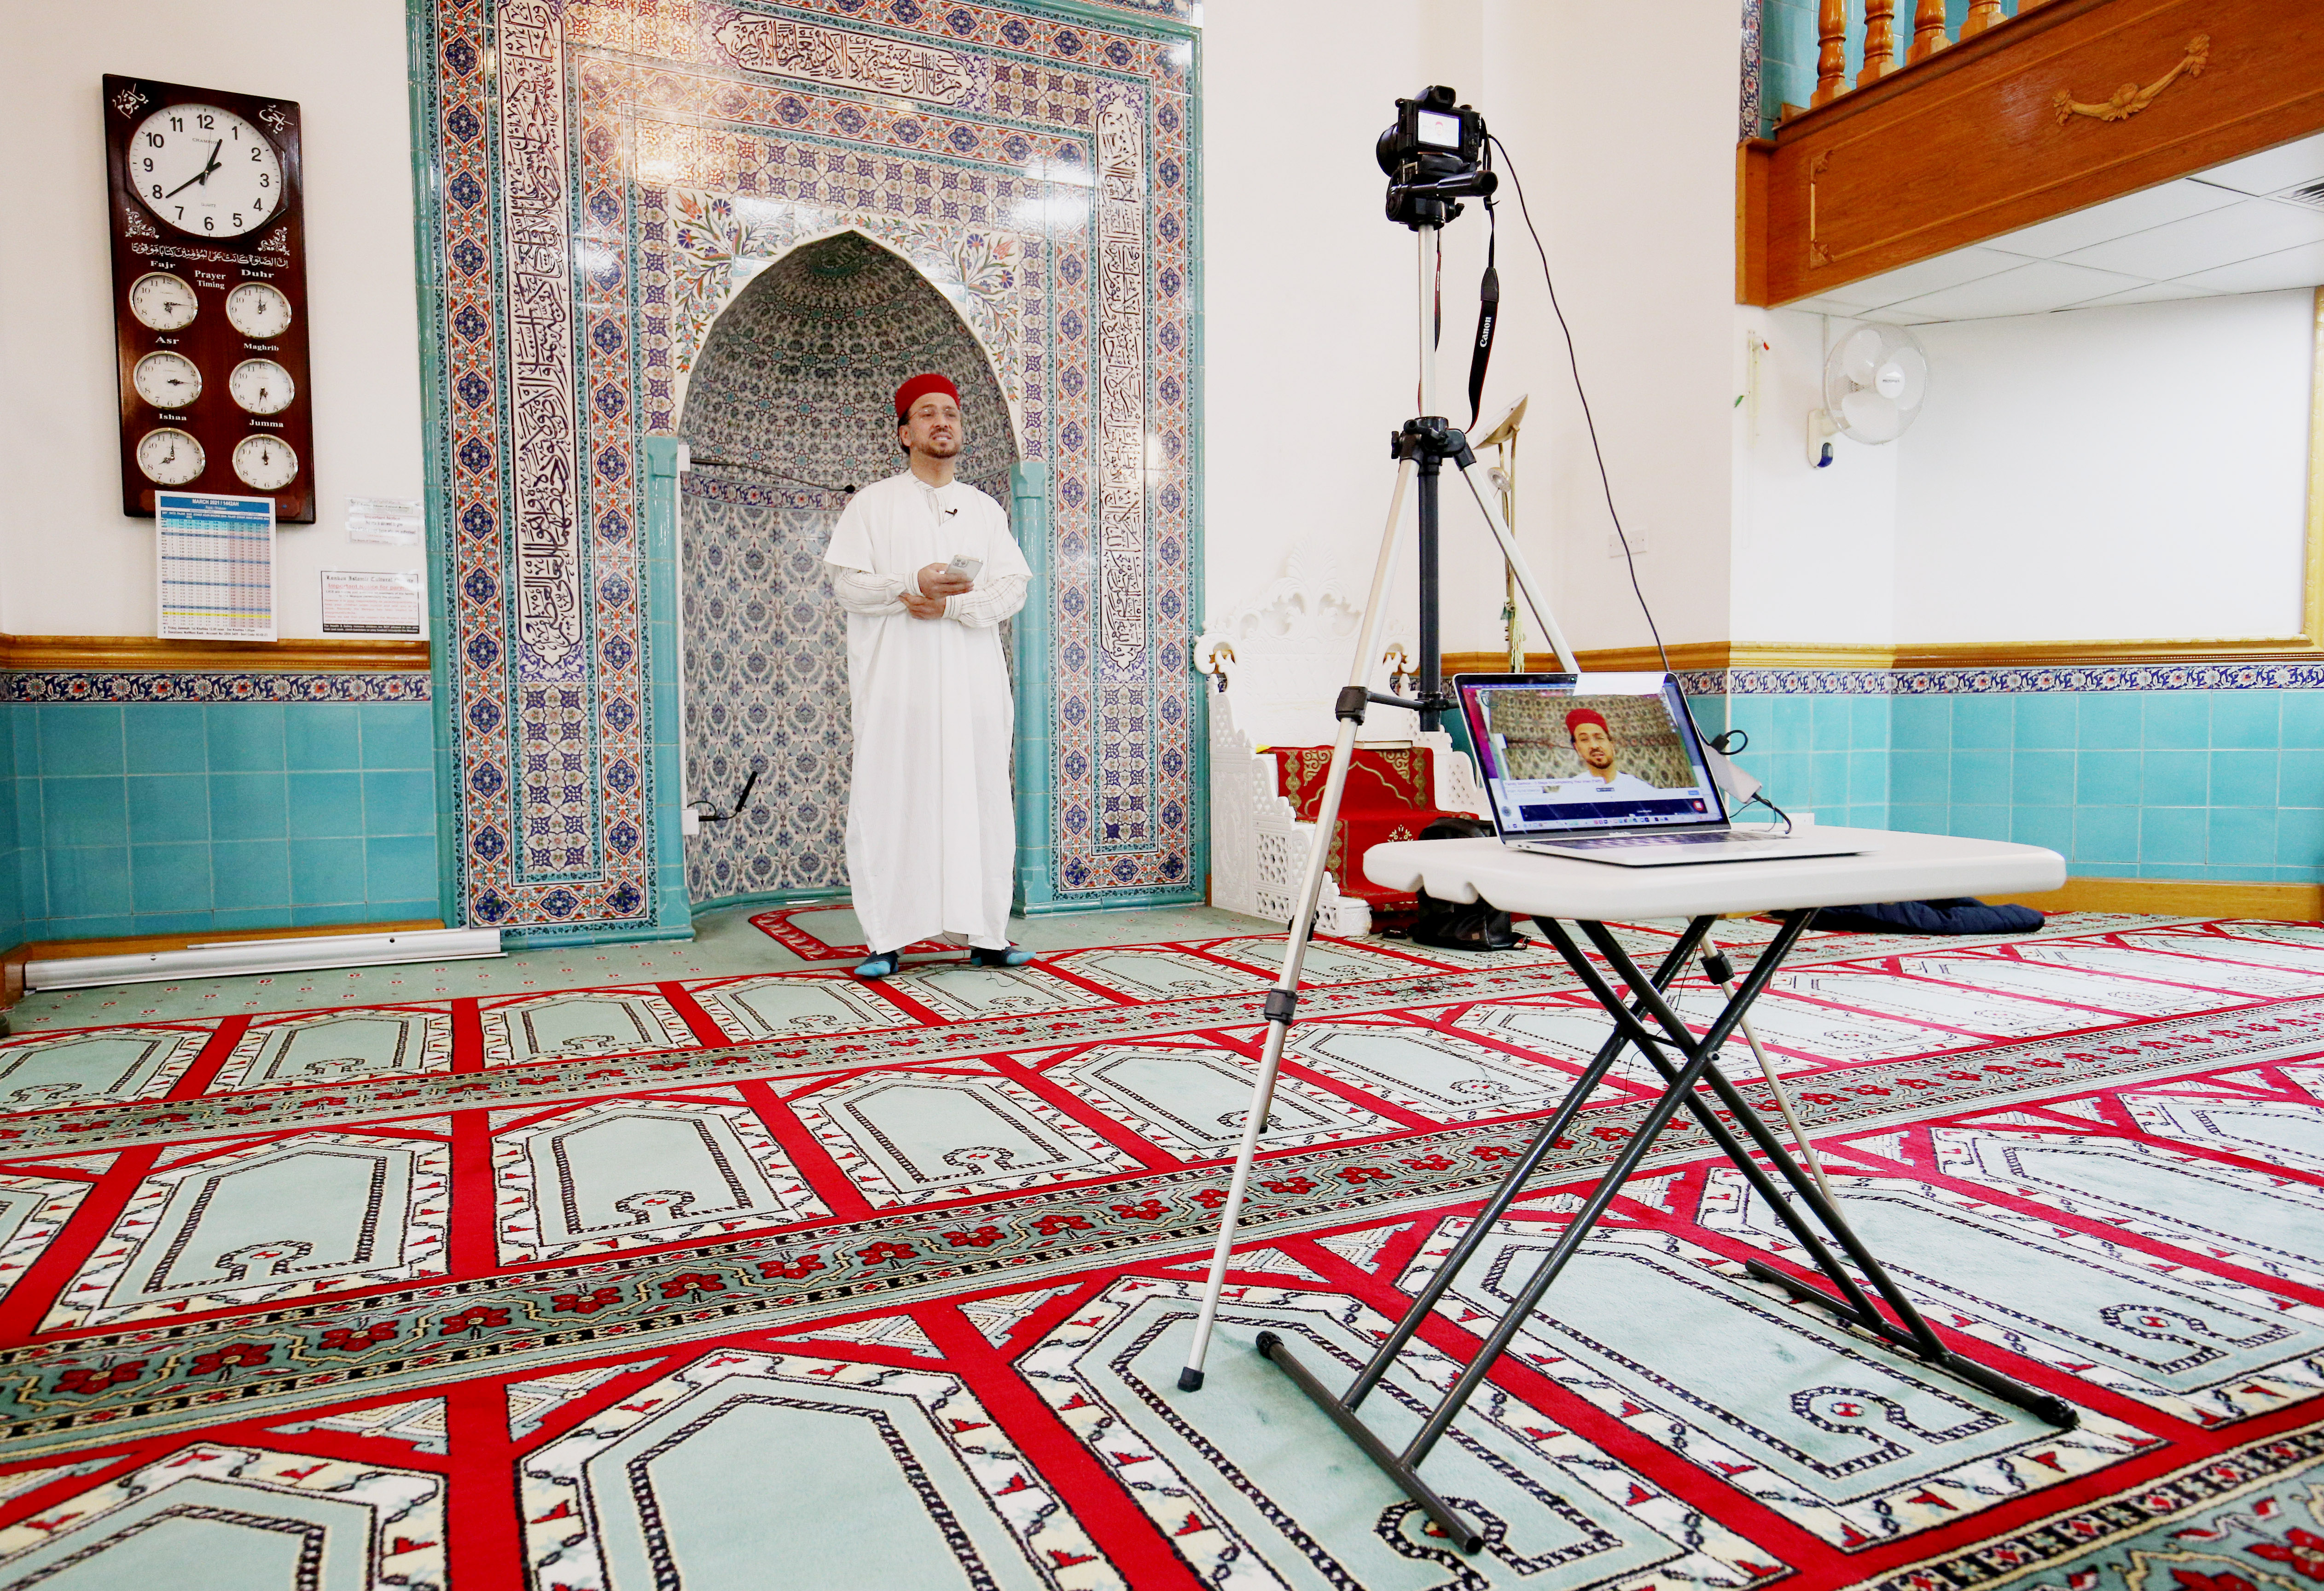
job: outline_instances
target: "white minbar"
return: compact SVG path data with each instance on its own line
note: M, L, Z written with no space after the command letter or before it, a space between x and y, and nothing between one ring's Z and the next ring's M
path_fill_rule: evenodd
M1468 1553L1480 1550L1484 1536L1416 1473L1676 1112L1687 1109L1801 1244L1821 1277L1812 1280L1758 1261L1746 1262L1750 1275L1824 1309L1877 1339L2063 1429L2078 1422L2075 1406L1960 1355L1940 1337L1717 1064L1717 1055L1821 906L2050 890L2065 882L2064 860L2043 848L1973 839L1818 827L1817 838L1861 839L1860 855L1633 868L1512 851L1495 840L1379 843L1365 854L1364 871L1374 883L1460 903L1482 899L1516 915L1531 915L1614 1023L1614 1030L1452 1250L1344 1393L1327 1389L1272 1331L1259 1334L1257 1348L1300 1387ZM1665 1085L1545 1258L1409 1444L1397 1452L1362 1421L1357 1410L1542 1165L1626 1046L1636 1044ZM1783 920L1717 1015L1698 1035L1668 1003L1664 993L1700 953L1713 983L1727 989L1734 973L1722 954L1702 947L1720 915L1766 913ZM1688 918L1688 924L1650 975L1638 968L1606 924L1658 918ZM1577 943L1569 923L1588 941L1595 958Z

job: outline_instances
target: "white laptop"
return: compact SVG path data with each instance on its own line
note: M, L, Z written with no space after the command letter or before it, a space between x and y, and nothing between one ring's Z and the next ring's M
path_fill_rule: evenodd
M1452 681L1475 749L1498 835L1513 849L1630 867L1650 867L1853 854L1872 849L1857 841L1819 836L1812 830L1787 836L1733 829L1677 682L1661 672L1571 675L1459 675Z

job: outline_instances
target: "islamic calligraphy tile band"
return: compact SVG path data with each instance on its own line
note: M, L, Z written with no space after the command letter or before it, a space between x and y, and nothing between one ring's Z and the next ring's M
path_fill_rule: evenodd
M995 361L1028 457L1049 464L1048 656L1032 661L1051 699L1049 819L1060 904L1189 897L1199 886L1194 682L1184 664L1194 619L1193 32L1183 0L1139 0L1112 8L959 4L856 14L856 0L717 5L687 0L414 0L430 331L431 501L442 557L460 917L500 926L643 931L681 917L678 875L656 867L658 826L677 821L665 760L676 740L674 635L645 621L667 511L647 487L646 437L672 433L696 354L728 301L779 252L853 228L901 253L947 292Z
M1183 1246L1193 1254L1214 1230L1226 1167L1214 1163L927 1213L910 1211L726 1244L438 1284L254 1316L48 1340L0 1354L0 1458L15 1460L88 1440L93 1428L118 1437L435 1384L462 1364L508 1372L611 1348L659 1347L747 1329L768 1329L872 1301L897 1305L993 1279L1024 1283L1089 1266L1104 1255ZM1932 1104L1987 1107L2095 1085L2306 1053L2324 1023L2324 1000L2291 1002L2259 1019L2179 1018L2134 1029L1997 1047L1969 1058L1907 1061L1850 1069L1799 1101L1811 1131L1863 1129L1923 1115ZM1328 1145L1261 1165L1241 1219L1254 1240L1439 1206L1494 1185L1537 1124L1518 1120L1456 1127L1379 1142ZM1570 1180L1609 1161L1651 1103L1642 1099L1598 1107L1552 1154L1541 1183ZM1693 1122L1681 1118L1644 1163L1654 1168L1698 1158L1712 1145ZM1737 1080L1757 1108L1772 1108L1763 1089Z

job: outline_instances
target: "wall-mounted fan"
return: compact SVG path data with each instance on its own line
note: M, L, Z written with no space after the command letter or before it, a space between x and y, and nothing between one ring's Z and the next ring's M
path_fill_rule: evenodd
M1875 446L1897 439L1916 418L1927 391L1929 372L1926 352L1908 329L1890 325L1864 325L1848 333L1830 350L1823 373L1824 407L1809 414L1807 439L1808 460L1814 468L1827 467L1834 461L1831 437L1843 436Z

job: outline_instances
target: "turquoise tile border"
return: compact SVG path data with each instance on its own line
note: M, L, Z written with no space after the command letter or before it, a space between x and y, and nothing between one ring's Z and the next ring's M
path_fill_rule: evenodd
M1814 811L1823 822L2013 839L2060 850L2076 875L2285 882L2324 882L2324 669L2308 664L2065 670L1927 671L1917 694L1903 690L1909 672L1736 670L1695 680L1746 688L1720 698L1728 721L1753 736L1739 760L1782 805ZM1806 688L1786 695L1766 687L1784 682ZM2094 688L2042 688L2061 680ZM1839 726L1848 710L1844 752Z
M1028 602L1011 621L1015 735L1015 791L1018 851L1013 910L1030 916L1053 909L1059 899L1054 869L1053 812L1047 795L1053 778L1054 701L1047 672L1050 646L1050 614L1047 603ZM1047 465L1040 460L1014 463L1010 468L1011 528L1031 573L1031 590L1047 590L1051 551Z

